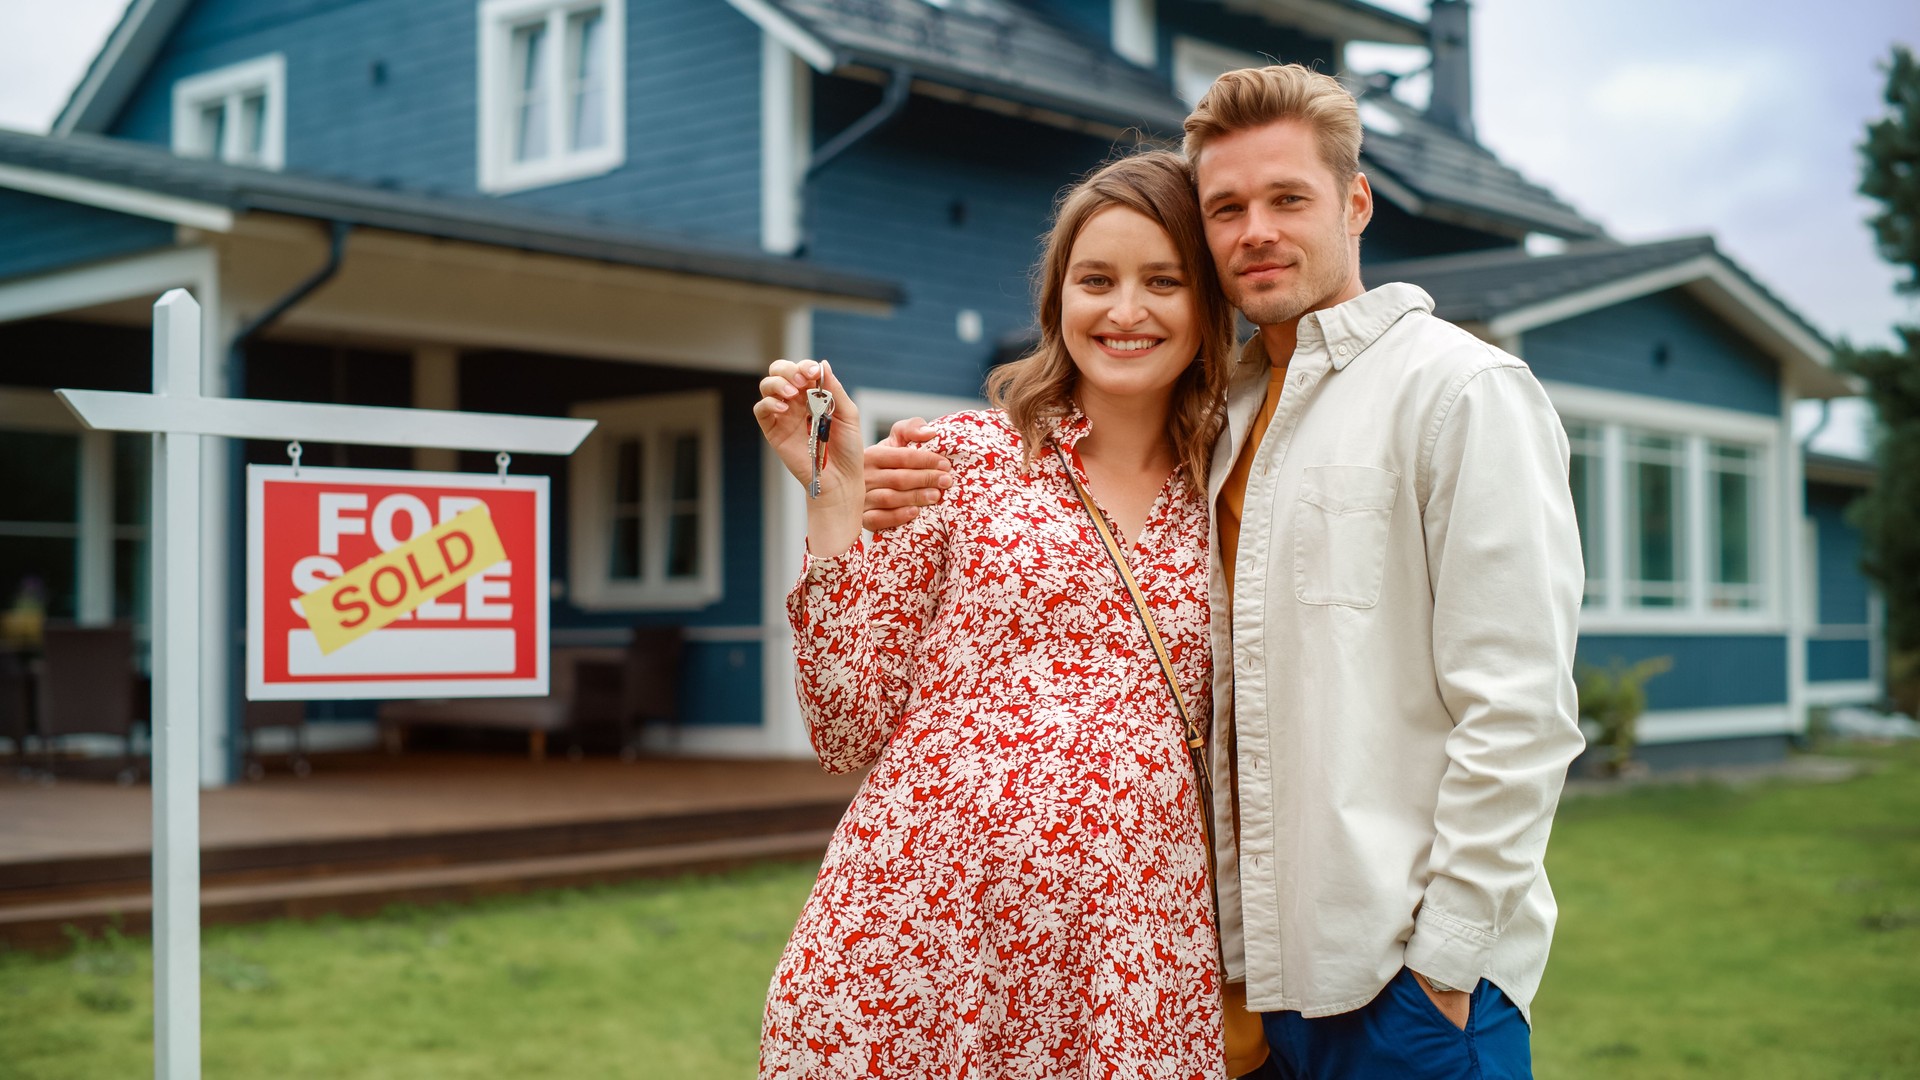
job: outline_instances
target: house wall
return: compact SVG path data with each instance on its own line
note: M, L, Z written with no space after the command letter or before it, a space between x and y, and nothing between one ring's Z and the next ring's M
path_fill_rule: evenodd
M0 188L0 254L0 281L170 245L175 233L170 224L45 197Z
M1692 297L1677 289L1629 300L1524 333L1520 351L1539 378L1773 416L1781 412L1777 365Z
M1413 259L1490 249L1516 247L1518 242L1510 238L1442 221L1419 217L1408 213L1376 191L1374 197L1374 213L1363 237L1361 251L1363 274L1368 266L1406 259Z
M1027 274L1039 252L1055 195L1111 153L1106 141L916 96L894 123L869 137L816 176L808 191L807 248L810 259L902 282L908 297L888 318L821 312L815 316L815 350L847 385L975 397L997 340L1026 331L1033 319ZM815 83L815 139L822 143L880 100L877 87L827 77ZM976 343L958 339L955 320L962 309L980 312L984 332Z
M1582 633L1577 644L1576 662L1606 668L1617 662L1627 664L1654 657L1669 657L1673 663L1672 670L1646 683L1648 711L1713 709L1784 704L1788 699L1787 638L1783 635L1615 635Z
M335 0L198 0L174 29L137 91L109 129L116 136L164 144L171 141L172 86L178 79L280 51L287 57L286 170L396 187L474 195L478 193L478 5L476 0L388 0L378 3ZM759 29L721 0L628 0L626 163L609 174L501 196L511 202L756 244L759 222Z
M1813 526L1816 549L1817 630L1808 642L1808 678L1811 683L1857 681L1874 678L1872 632L1865 629L1874 622L1871 585L1860 568L1863 551L1860 533L1845 517L1847 507L1860 493L1857 489L1811 482L1807 488L1807 515Z

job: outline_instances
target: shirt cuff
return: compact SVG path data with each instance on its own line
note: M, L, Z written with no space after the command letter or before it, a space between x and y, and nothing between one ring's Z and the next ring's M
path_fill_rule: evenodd
M1415 972L1460 990L1473 990L1489 965L1495 938L1491 935L1443 914L1429 906L1423 906L1416 917L1414 931L1406 946L1404 964Z

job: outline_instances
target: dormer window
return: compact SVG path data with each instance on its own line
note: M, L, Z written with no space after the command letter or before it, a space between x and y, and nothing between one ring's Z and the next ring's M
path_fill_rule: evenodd
M182 79L173 85L173 151L184 156L209 158L229 163L277 170L283 167L285 155L285 55L275 54Z
M480 74L479 187L500 194L606 173L624 161L624 0L482 0L480 7Z

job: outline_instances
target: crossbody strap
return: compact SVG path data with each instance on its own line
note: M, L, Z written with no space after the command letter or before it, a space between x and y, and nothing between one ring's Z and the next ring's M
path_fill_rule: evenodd
M1213 812L1213 792L1204 738L1189 712L1170 657L1144 596L1108 524L1089 493L1079 480L1064 449L1056 445L1055 449L1068 479L1089 515L1144 625L1183 727L1183 737L1189 751L1201 806L1201 822L1206 845L1210 882L1216 878ZM1219 918L1217 888L1214 894L1216 924Z

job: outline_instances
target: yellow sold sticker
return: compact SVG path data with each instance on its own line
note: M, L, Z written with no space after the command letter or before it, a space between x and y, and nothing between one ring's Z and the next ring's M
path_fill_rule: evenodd
M464 584L467 580L505 560L507 556L485 504L472 507L423 534L350 569L324 586L298 598L322 653L327 655L371 632L387 626L408 613Z

